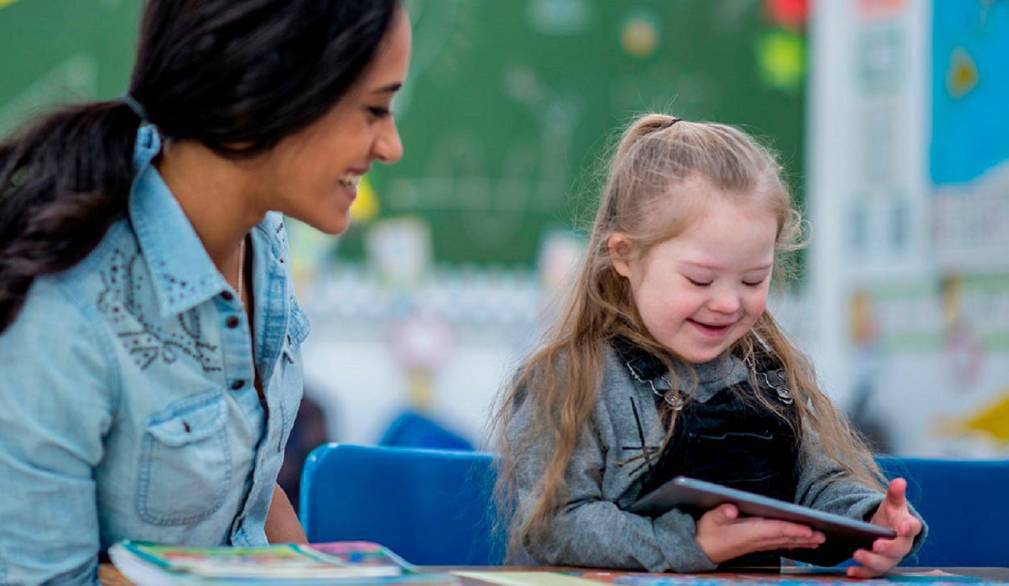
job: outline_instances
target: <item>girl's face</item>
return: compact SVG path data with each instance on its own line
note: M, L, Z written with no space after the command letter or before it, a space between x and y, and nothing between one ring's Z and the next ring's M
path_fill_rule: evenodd
M702 187L710 192L703 205L684 232L655 246L643 257L636 259L627 255L631 241L623 234L615 234L608 240L615 270L629 281L634 302L649 333L674 354L692 363L704 363L717 357L750 330L765 309L771 278L778 224L773 212L752 203L736 203L705 182Z
M406 77L411 47L411 33L406 13L400 8L395 16L371 63L356 82L329 112L306 128L286 138L265 155L250 162L250 167L255 176L255 192L261 209L280 211L329 234L341 233L348 225L348 211L357 194L357 184L375 160L392 164L401 158L403 150L390 103Z

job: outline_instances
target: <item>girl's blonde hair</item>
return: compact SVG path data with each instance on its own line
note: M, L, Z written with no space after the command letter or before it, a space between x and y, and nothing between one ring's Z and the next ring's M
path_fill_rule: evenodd
M795 209L779 163L773 154L741 130L722 124L683 121L667 115L649 114L637 118L624 133L611 158L606 183L598 207L585 259L559 320L546 335L542 345L522 367L503 396L494 418L500 456L496 498L504 519L510 519L509 550L541 537L565 498L565 472L579 438L590 422L603 369L603 343L619 335L646 349L671 367L674 357L648 333L634 305L627 280L614 271L608 239L617 232L626 235L632 244L631 254L639 259L656 245L682 233L710 190L680 189L689 180L705 180L720 196L742 203L760 203L777 217L776 263L780 272L783 254L803 247L801 214ZM794 406L802 426L817 434L826 454L849 476L881 489L879 470L869 450L819 388L810 362L787 338L767 310L750 330L730 350L750 361L757 350L769 352L780 361L795 399ZM516 504L515 464L534 447L546 443L550 454L544 473L531 492L537 502ZM532 424L510 439L509 425L521 403L531 400ZM746 397L757 400L781 415L781 410L760 397ZM668 412L668 433L672 431L675 411ZM512 514L520 506L529 513L520 517Z

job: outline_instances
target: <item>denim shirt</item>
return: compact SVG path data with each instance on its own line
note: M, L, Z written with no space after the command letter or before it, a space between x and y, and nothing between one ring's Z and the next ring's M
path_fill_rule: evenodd
M308 322L294 300L283 219L271 212L251 232L255 300L253 354L248 321L238 298L210 259L187 218L151 162L161 147L153 127L139 130L135 156L136 171L127 216L114 222L99 245L80 263L62 273L36 278L18 318L0 337L0 583L95 583L98 553L123 538L193 545L265 545L264 527L284 449L302 394L301 344L308 332ZM264 408L253 385L257 370L265 393Z

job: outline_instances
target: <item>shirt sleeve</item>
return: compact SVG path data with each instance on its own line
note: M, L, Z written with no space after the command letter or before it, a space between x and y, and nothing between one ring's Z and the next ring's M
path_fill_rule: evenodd
M616 504L602 497L602 475L606 465L604 448L596 435L588 428L582 435L566 471L566 496L563 504L554 516L542 538L522 543L525 553L538 563L546 565L596 567L633 570L691 572L712 570L716 567L701 550L695 539L695 526L693 517L674 509L654 519L621 510ZM551 450L548 440L536 440L522 454L512 454L516 459L516 490L518 523L524 522L538 497L538 484L543 475ZM512 442L524 433L532 421L531 401L525 400L507 430Z
M38 281L16 320L0 337L0 476L0 583L33 583L96 584L99 533L93 470L103 456L103 438L112 421L114 377L103 341L78 307L54 288Z
M861 521L869 521L884 498L884 493L853 478L840 466L826 454L817 434L806 426L803 430L796 500L799 505ZM831 547L829 542L814 550L803 553L803 560L822 565L835 565L848 559L850 552L842 548ZM916 539L910 555L914 555L923 543L927 533L927 527L923 521L923 529ZM912 507L911 512L921 520L920 516Z

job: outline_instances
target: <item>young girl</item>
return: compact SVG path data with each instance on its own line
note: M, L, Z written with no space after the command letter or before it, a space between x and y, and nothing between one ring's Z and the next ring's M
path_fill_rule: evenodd
M647 115L631 124L613 156L581 275L560 321L517 376L498 411L502 446L499 495L506 510L513 508L510 552L514 560L528 556L543 564L690 572L711 570L721 565L776 565L781 554L825 564L841 563L847 555L823 545L825 537L808 527L775 520L742 517L732 504L721 505L696 517L675 508L653 520L625 511L638 497L681 474L893 528L898 536L856 552L849 576L866 577L885 573L916 547L923 526L904 500L905 481L897 478L884 489L874 459L818 387L811 366L780 330L765 306L778 254L800 247L800 221L774 156L741 131L725 125L689 122L662 115Z
M120 100L74 105L40 118L0 145L0 540L0 584L95 583L98 555L123 537L174 544L250 546L305 539L294 511L275 482L302 393L301 348L309 323L295 301L282 213L334 234L344 230L359 179L374 162L395 163L403 151L389 105L406 74L411 42L408 20L397 0L148 0L129 89Z

